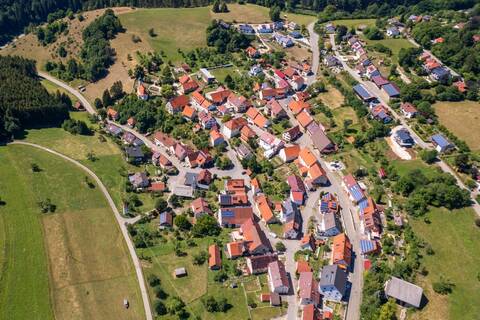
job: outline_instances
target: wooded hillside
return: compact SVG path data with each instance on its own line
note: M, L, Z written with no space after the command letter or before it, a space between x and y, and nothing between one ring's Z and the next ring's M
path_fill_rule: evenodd
M58 125L64 120L69 118L68 107L71 102L67 95L50 95L37 79L35 63L34 61L15 56L0 56L0 140L7 138L25 128L37 126Z

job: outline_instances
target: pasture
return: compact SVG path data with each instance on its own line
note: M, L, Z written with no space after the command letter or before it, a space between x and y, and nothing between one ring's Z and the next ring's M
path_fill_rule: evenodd
M0 279L0 318L37 319L69 318L82 319L137 319L144 316L142 303L135 272L122 236L113 215L103 195L95 184L91 188L85 181L86 174L74 165L44 151L27 146L14 145L0 148L2 177L0 187L5 205L0 206L0 235L1 242L0 259L2 273ZM48 198L57 207L54 213L41 213L38 202ZM127 310L123 307L123 298L130 300L131 307ZM33 172L31 168L32 163L37 164L41 171Z
M470 148L475 151L480 150L480 105L478 102L468 101L464 101L460 102L436 102L433 106L441 124L445 126L449 130L459 138L465 141Z

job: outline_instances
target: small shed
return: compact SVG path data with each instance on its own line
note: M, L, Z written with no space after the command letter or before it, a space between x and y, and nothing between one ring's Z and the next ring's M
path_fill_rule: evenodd
M175 278L179 278L187 276L187 272L185 268L183 267L179 267L181 268L177 268L174 270L174 274Z

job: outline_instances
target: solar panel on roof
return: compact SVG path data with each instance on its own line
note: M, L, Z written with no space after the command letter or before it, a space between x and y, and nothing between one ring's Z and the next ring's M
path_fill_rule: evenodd
M360 240L361 253L364 254L371 252L375 250L375 246L373 242L369 240Z

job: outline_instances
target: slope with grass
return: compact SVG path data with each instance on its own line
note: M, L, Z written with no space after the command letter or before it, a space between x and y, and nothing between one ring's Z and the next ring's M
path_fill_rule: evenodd
M93 182L92 186L87 186L85 173L73 165L43 151L25 146L14 145L0 148L0 171L2 175L0 188L5 205L0 208L0 236L2 247L0 253L1 270L0 285L0 319L50 319L54 318L65 319L137 319L143 317L143 306L134 269L121 234L106 201ZM37 203L48 198L57 206L54 213L42 214ZM127 310L123 307L123 298L130 300L131 307ZM32 162L38 165L40 172L32 172L31 167Z

